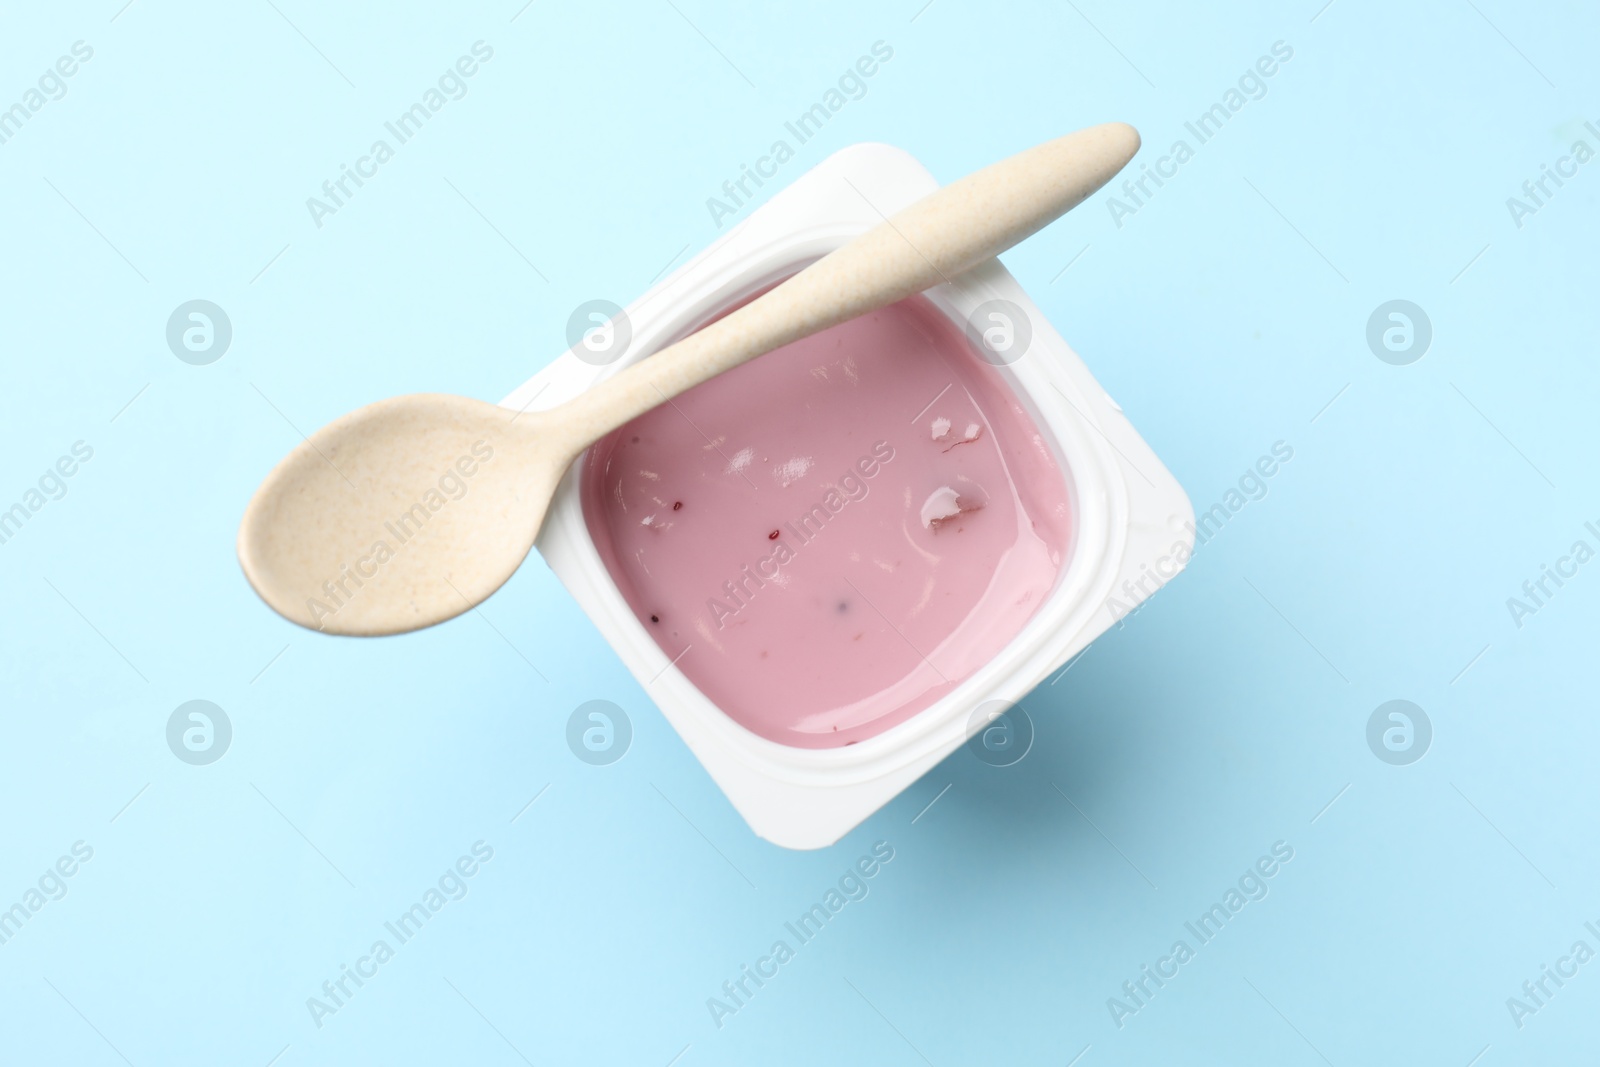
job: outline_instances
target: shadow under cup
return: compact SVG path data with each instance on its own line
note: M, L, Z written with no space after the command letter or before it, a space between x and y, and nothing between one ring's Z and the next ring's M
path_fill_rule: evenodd
M975 352L964 330L927 297L917 295L768 353L655 408L593 446L584 456L580 489L585 522L602 562L640 623L694 686L735 722L763 738L802 749L836 748L876 736L931 706L996 656L1049 598L1073 549L1072 493L1056 452L1004 372Z

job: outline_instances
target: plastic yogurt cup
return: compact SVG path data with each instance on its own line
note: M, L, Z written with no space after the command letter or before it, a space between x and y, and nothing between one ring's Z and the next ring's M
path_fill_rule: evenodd
M788 398L803 406L819 343L871 345L881 374L917 372L902 401L915 418L884 421L861 408L854 421L877 426L876 440L834 439L855 427L837 408L859 394L819 391L810 402L828 407L827 478L809 465L819 448L778 455L794 437L744 422L749 455L734 441L690 440L694 413L658 409L594 446L565 475L537 543L541 554L757 834L787 848L820 848L837 840L987 725L978 707L1019 700L1117 620L1107 600L1155 570L1168 581L1192 550L1192 507L1180 486L1006 270L995 260L925 294L811 339L810 354L779 350L677 399L714 416L718 402L736 403L741 370L752 388L780 384L789 358ZM629 307L599 347L577 345L501 402L517 410L550 408L707 323L933 190L938 184L913 157L888 145L864 144L835 153ZM942 621L888 571L935 589L924 562L964 533L992 581L962 584L946 572L940 591L960 602ZM796 685L828 643L847 658L853 641L878 642L848 670L805 692ZM918 624L960 638L952 658L928 647L900 666L878 666ZM757 551L761 533L737 528L758 498L784 508L767 553ZM926 339L935 370L877 354L909 332ZM704 547L680 540L675 560L694 577L654 574L648 568L693 521ZM904 560L871 551L873 523L903 522ZM775 708L761 707L761 673L750 664L772 644L779 654L772 667ZM821 581L816 597L777 597L768 582ZM992 458L1009 446L1018 493L1010 493ZM954 395L911 397L932 381L964 381ZM777 648L784 634L813 633L819 648L809 649ZM672 491L652 492L656 469L661 459L677 476ZM854 523L861 556L828 521ZM726 554L730 581L701 590ZM787 509L817 516L795 528ZM967 367L951 349L967 341Z

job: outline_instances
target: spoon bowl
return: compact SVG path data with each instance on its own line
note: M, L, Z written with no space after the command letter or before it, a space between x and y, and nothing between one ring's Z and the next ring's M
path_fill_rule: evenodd
M272 608L294 623L328 633L369 636L406 632L455 616L485 599L507 580L530 551L554 491L570 459L541 412L521 414L475 399L439 394L415 394L378 401L331 422L290 452L264 480L238 532L238 554L247 578Z

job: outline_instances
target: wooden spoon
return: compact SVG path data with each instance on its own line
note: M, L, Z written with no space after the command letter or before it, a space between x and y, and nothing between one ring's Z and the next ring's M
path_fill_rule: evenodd
M557 485L573 459L603 435L694 386L771 350L939 284L1013 246L1085 199L1124 167L1140 146L1137 131L1124 124L1104 124L1039 145L940 189L838 249L745 306L551 410L519 414L484 401L442 394L409 395L377 402L329 423L288 454L263 481L245 511L236 546L245 575L264 601L290 621L325 632L369 636L412 631L450 619L486 599L514 573L534 543Z

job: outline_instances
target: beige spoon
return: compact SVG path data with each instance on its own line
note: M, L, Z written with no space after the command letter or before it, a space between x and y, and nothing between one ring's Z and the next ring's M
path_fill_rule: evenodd
M491 403L452 395L409 395L373 403L324 426L282 460L258 488L243 517L236 547L245 575L264 601L290 621L325 632L371 636L411 631L450 619L486 599L514 573L534 543L553 493L568 466L585 448L614 429L692 387L775 348L937 285L1013 246L1088 197L1127 164L1141 143L1134 128L1107 123L1042 144L942 188L823 258L747 305L551 410L518 414Z

